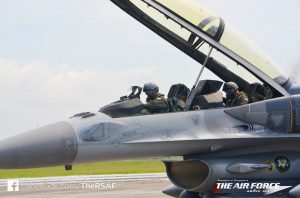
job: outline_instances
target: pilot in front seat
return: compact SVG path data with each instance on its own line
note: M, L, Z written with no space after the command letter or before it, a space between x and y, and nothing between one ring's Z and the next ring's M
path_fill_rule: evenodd
M145 115L152 114L161 113L165 113L169 111L168 103L163 94L159 93L159 87L154 83L146 83L145 85L144 83L143 91L147 96L145 107L141 112L141 114Z
M225 103L226 107L230 107L239 106L245 105L249 103L249 99L246 93L242 91L239 91L239 89L238 85L234 82L228 82L224 84L223 90L226 94L226 101Z

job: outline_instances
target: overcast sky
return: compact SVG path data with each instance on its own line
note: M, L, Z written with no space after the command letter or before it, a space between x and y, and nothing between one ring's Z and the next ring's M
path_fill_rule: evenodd
M161 87L162 92L166 92L172 83L185 83L191 87L199 70L198 64L133 19L107 0L0 0L0 95L1 99L0 108L0 138L9 136L47 124L65 119L76 113L84 111L96 111L102 106L126 94L130 85L141 85L145 82L150 81L157 82ZM300 41L300 30L298 22L300 18L300 1L294 0L201 0L201 2L219 15L229 24L235 27L250 38L285 69L289 70L299 63Z

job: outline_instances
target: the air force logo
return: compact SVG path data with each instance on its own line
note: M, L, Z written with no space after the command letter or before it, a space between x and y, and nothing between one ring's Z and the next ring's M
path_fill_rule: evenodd
M275 161L276 166L279 172L283 173L289 170L290 168L290 160L288 158L281 156L280 156L276 158Z

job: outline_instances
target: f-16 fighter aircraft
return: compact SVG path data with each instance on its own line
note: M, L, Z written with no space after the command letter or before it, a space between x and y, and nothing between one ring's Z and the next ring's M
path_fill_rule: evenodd
M133 92L129 96L123 97L118 101L103 107L96 113L87 112L76 114L69 119L24 133L1 141L0 146L0 168L7 169L44 167L62 165L71 170L74 164L104 161L158 157L181 156L183 160L164 161L167 174L173 185L163 191L170 196L184 198L204 197L259 196L275 196L279 194L294 197L300 197L300 154L300 86L291 82L288 76L268 57L237 31L228 25L225 21L208 10L195 0L110 0L117 6L164 39L199 63L201 70L191 90L182 84L175 84L171 87L167 100L170 107L168 113L141 115L144 106L139 97L142 89L133 86ZM238 88L247 95L248 103L240 106L226 106L223 101L222 86L228 82L234 82ZM199 80L205 68L214 73L220 80ZM185 103L181 110L174 111L170 101L178 101L184 99Z

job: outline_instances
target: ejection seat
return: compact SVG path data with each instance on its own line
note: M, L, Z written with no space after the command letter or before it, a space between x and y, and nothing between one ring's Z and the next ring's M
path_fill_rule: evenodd
M184 110L184 106L190 91L190 90L186 85L182 84L178 83L180 84L176 84L172 85L168 93L168 98L167 100L169 108L169 112L173 112L182 111Z
M252 103L265 100L267 99L271 99L273 97L273 93L271 89L270 88L260 84L261 83L252 83L254 84L250 84L248 88L247 93L249 97L251 103Z
M201 85L198 91L197 89L196 95L192 103L191 102L190 110L192 110L196 107L202 109L219 108L224 106L223 103L223 94L220 90L223 84L223 82L214 80L201 80L203 81L198 82L202 84L202 87Z

